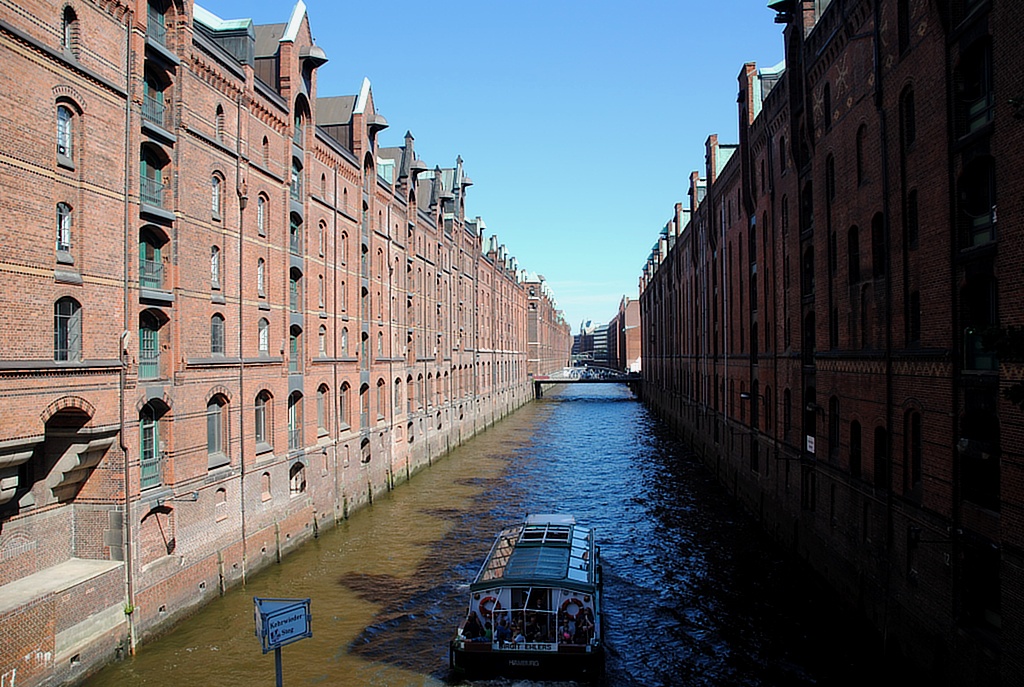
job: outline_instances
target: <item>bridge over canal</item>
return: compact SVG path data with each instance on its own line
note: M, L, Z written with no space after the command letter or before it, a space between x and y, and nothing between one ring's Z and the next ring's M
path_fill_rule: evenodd
M614 383L631 385L640 383L642 379L641 374L595 366L565 368L559 373L552 375L541 375L533 377L535 398L539 399L543 397L543 389L545 385L564 384L603 384Z

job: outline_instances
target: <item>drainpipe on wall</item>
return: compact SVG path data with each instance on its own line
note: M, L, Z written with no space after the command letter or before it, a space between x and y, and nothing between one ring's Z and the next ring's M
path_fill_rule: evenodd
M241 573L243 587L246 581L247 565L247 555L245 507L245 440L244 423L246 400L244 389L244 310L243 252L244 246L244 213L248 201L246 180L242 173L242 110L245 103L245 93L237 95L236 104L236 192L238 196L239 217L238 232L238 249L236 259L238 267L238 316L237 331L239 363L238 373L239 459L240 472L239 479L242 556L242 568ZM221 594L225 591L222 585Z
M131 244L131 219L128 193L132 171L131 125L131 105L132 57L131 42L134 13L129 7L126 13L125 36L125 102L124 167L125 178L123 250L122 276L123 280L123 329L119 343L120 370L119 375L119 445L123 459L123 477L124 505L122 529L123 534L126 590L125 613L128 625L129 654L133 654L136 643L134 616L135 596L133 570L132 529L129 450L125 440L126 421L125 416L126 403L127 367L129 363L128 348L130 337L129 304L129 251Z

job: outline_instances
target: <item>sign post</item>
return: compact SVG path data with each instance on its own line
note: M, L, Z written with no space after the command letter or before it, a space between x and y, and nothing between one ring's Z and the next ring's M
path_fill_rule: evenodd
M299 640L312 636L311 625L310 599L286 599L254 597L255 635L261 639L262 650L264 655L273 649L275 654L276 687L283 687L283 676L281 647Z

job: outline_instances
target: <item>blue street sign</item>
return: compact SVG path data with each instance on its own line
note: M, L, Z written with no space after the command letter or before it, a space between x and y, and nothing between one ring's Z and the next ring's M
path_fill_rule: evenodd
M311 624L310 599L278 599L254 597L256 634L261 640L263 654L312 635Z

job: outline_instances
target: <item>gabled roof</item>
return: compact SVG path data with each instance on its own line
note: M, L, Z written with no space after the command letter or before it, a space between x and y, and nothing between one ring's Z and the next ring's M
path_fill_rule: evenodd
M318 97L316 101L317 111L317 124L321 126L344 125L351 123L356 97L349 95L344 96Z
M287 24L265 24L265 25L255 25L256 43L255 54L256 58L265 57L277 56L280 40L285 31Z

